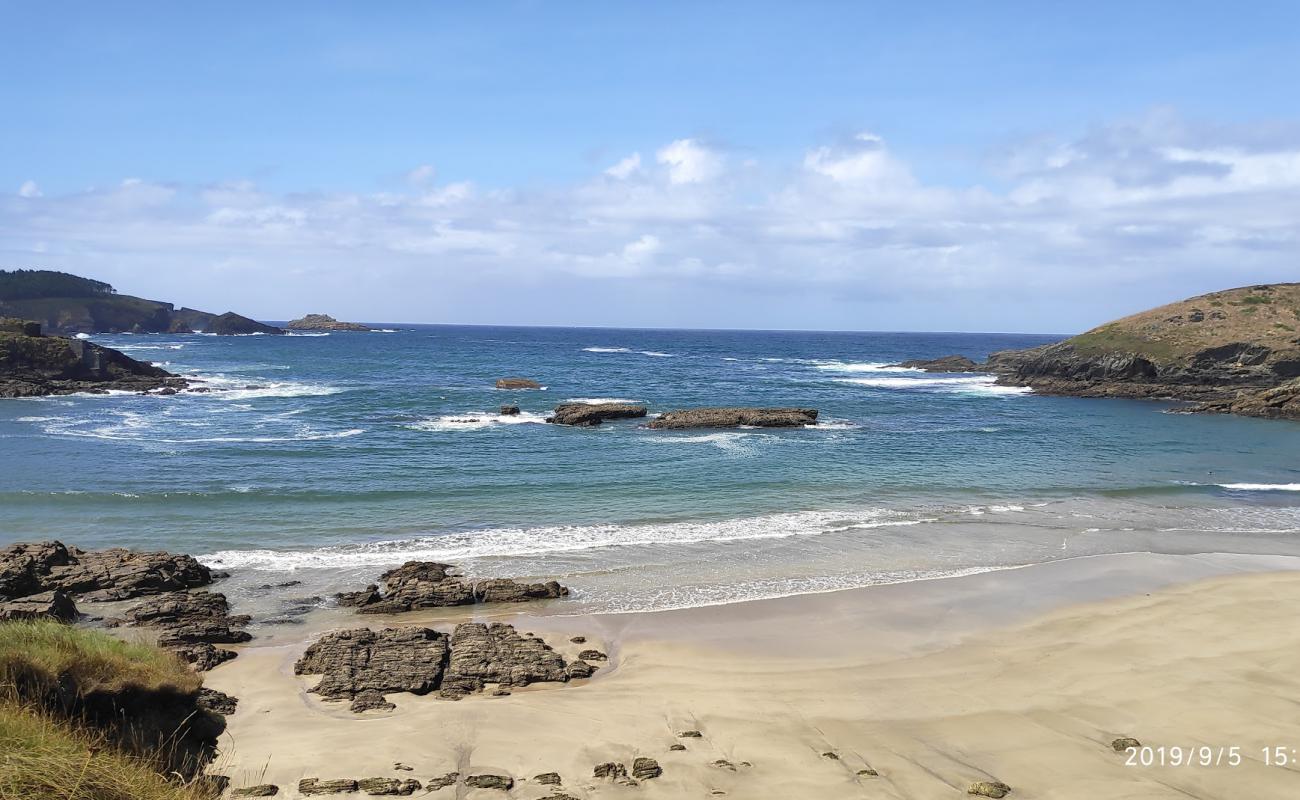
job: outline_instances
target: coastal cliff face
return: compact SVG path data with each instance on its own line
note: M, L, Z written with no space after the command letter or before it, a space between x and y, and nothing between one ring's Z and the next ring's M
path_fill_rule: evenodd
M22 320L0 319L0 397L23 397L82 392L101 393L110 390L146 391L170 387L179 388L185 385L184 380L160 368L131 358L118 351L83 340L41 335L37 323Z
M1174 303L1111 322L1065 341L1027 350L993 353L982 369L998 374L998 383L1030 387L1040 393L1092 397L1169 398L1205 401L1228 406L1252 394L1273 389L1300 375L1300 284L1268 284L1221 291Z

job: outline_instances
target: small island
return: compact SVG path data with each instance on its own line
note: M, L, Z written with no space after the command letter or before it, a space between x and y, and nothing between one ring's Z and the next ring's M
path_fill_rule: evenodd
M371 327L358 323L340 321L327 314L309 313L303 317L289 322L285 326L286 330L297 331L371 331Z

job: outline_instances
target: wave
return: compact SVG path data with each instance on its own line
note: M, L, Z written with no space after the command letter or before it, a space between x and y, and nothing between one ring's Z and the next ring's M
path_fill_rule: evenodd
M201 395L228 401L261 398L287 398L313 396L324 396L344 392L342 388L326 384L293 382L289 381L274 381L262 383L251 383L246 379L238 380L219 374L217 375L199 375L187 376L212 391L208 393L188 391L187 395Z
M330 336L330 332L316 332L312 333L306 332L291 332L293 331L283 334L287 337L312 337L310 338Z
M867 378L837 378L837 382L873 388L892 389L993 396L1006 396L1026 394L1033 391L1028 387L1006 386L995 384L996 377L988 375L965 377L919 377L915 378L893 377Z
M502 415L497 412L482 411L425 418L405 425L407 429L429 432L438 432L476 430L481 430L500 426L545 423L546 415L530 412L522 412L516 415Z
M1214 484L1218 487L1232 491L1279 491L1300 492L1300 483L1277 484L1255 483L1229 483L1227 484Z
M729 453L746 455L756 453L755 446L759 440L774 438L771 434L760 433L749 431L726 431L714 433L695 435L651 435L643 437L643 441L658 444L701 444L710 445Z
M664 358L674 357L673 354L656 351L638 351L643 355L654 357L666 357Z
M820 370L851 373L918 373L919 371L882 362L847 362L828 360L830 361L814 361L815 368Z
M593 405L611 403L619 403L628 404L637 403L637 400L623 398L582 397L578 398L569 398L563 401L566 403L576 403Z
M147 351L160 350L182 350L186 345L179 343L171 343L169 344L147 345L116 345L114 349L125 352Z
M75 334L74 338L81 340L87 340L91 338L91 335L83 332L78 332L80 333Z
M655 547L830 534L873 523L875 528L924 522L895 511L880 508L844 513L809 511L715 521L689 521L660 523L553 526L526 528L503 528L457 532L416 538L362 544L330 546L311 550L278 551L265 549L219 551L197 557L200 561L222 567L280 571L377 566L383 566L413 560L458 562L473 558L540 555L616 547Z
M160 431L154 416L127 412L118 415L116 423L103 424L103 420L71 418L62 418L43 424L42 429L47 435L126 442L188 445L195 444L285 443L350 438L365 433L365 429L355 428L338 431L322 431L303 425L293 432L277 435L253 435L241 434L181 437L154 434ZM168 426L167 431L175 430Z
M396 329L389 329L386 328L382 329L371 329L370 332L381 333L396 333L399 331Z
M596 347L591 347L582 348L584 352L599 353L627 353L632 351L629 348L621 347Z

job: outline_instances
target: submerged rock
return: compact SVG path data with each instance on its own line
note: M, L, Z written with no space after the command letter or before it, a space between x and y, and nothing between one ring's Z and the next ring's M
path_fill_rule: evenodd
M545 421L554 424L581 427L590 427L598 425L607 420L638 418L645 417L648 409L644 405L625 403L565 403L556 406L552 415Z
M763 427L767 428L800 427L816 424L818 413L816 409L796 408L713 407L666 412L647 424L647 428L660 429Z
M499 409L499 414L502 416L516 416L520 415L521 411L520 407L516 404L502 404Z

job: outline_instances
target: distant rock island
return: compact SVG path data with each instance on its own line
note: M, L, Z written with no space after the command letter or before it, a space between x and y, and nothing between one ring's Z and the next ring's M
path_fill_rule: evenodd
M133 359L118 351L79 339L43 335L39 323L23 320L0 318L0 397L7 398L67 394L83 392L104 393L110 390L143 391L161 390L172 394L187 385L186 380L153 365Z
M283 334L281 329L259 323L231 312L221 315L118 293L110 284L57 271L20 269L16 270L0 270L0 316L37 321L47 334L70 335L78 333L182 333L203 332L227 335L254 333Z
M936 371L975 371L995 373L999 384L1030 387L1038 393L1085 397L1159 398L1202 401L1190 411L1237 413L1263 417L1300 418L1300 283L1257 285L1213 292L1122 318L1060 342L1029 349L994 352L982 366L961 357L906 362L899 366Z
M319 331L368 331L373 330L365 325L353 322L342 322L326 314L310 313L299 319L293 320L286 324L285 329L290 330Z

